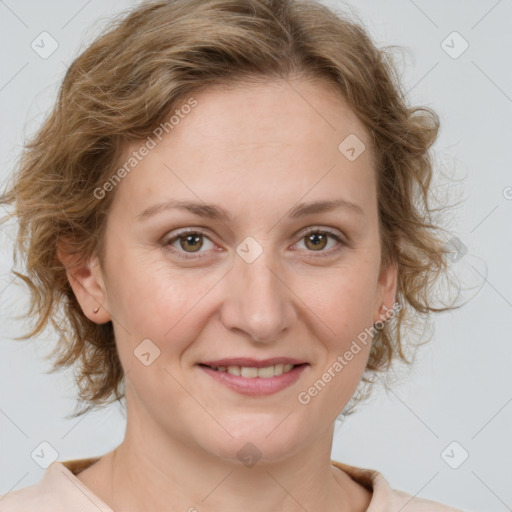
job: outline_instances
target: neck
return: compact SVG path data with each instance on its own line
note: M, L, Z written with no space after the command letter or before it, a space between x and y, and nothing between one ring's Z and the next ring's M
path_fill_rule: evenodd
M367 509L371 498L371 493L353 480L343 471L333 466L330 459L334 426L301 449L289 456L267 462L265 457L249 467L237 459L222 458L195 443L187 442L187 436L176 433L172 435L148 421L142 421L137 413L129 417L124 441L114 451L106 455L96 464L79 475L80 480L111 508L125 512L144 512L148 510L165 510L195 512L206 509L212 512L243 509L249 512L264 512L271 510L290 512L300 510L329 512L333 511L359 512Z

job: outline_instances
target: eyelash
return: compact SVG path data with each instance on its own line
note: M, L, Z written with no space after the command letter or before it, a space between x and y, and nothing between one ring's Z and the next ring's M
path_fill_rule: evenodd
M163 242L164 246L168 248L180 258L184 259L193 260L207 257L207 254L197 253L197 256L192 255L192 253L187 253L172 247L172 243L187 235L194 234L204 236L210 240L205 231L200 228L182 230L172 237ZM334 239L339 244L336 248L332 248L327 251L320 251L318 255L312 257L316 258L320 256L320 258L332 256L348 245L338 233L325 228L315 228L303 233L299 238L299 242L305 238L314 234L325 234ZM316 251L307 251L311 253ZM186 256L183 254L189 254Z

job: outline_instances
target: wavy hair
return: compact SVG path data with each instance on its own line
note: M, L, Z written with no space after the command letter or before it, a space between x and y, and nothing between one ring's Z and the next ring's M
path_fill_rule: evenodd
M298 76L321 80L342 96L368 130L376 154L379 224L382 265L398 265L397 302L401 309L375 332L358 402L368 396L376 374L386 372L395 358L410 365L403 335L436 312L456 308L452 306L434 307L435 284L448 270L446 244L442 237L444 229L433 219L437 210L431 206L433 166L430 150L438 135L439 117L428 107L409 107L389 48L377 48L361 24L312 0L169 0L142 2L139 6L112 19L108 27L75 59L66 72L55 104L36 133L26 142L11 180L0 199L0 205L14 206L11 215L19 223L14 252L23 259L24 272L13 271L29 287L30 307L27 316L35 321L29 332L15 339L34 338L51 325L58 335L52 371L74 365L79 399L88 406L72 416L79 416L92 408L124 398L124 375L116 347L112 323L96 324L84 315L57 255L58 244L65 240L81 262L95 253L102 257L104 225L115 191L99 200L93 192L114 174L126 144L147 138L187 96L213 85L239 84Z

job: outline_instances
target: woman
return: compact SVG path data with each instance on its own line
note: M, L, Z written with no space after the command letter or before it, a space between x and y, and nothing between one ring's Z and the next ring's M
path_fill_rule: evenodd
M330 460L335 419L354 396L360 401L368 396L375 377L397 358L406 362L400 335L409 315L437 311L430 304L430 286L447 267L444 244L426 206L432 169L429 150L438 133L438 117L428 109L406 107L391 61L375 47L362 28L312 1L184 0L143 3L105 32L73 62L64 79L56 106L27 149L2 203L14 205L19 224L19 250L25 257L37 326L25 337L37 335L50 321L61 336L55 368L77 363L80 398L90 407L126 398L127 424L124 442L102 457L52 462L40 483L1 496L2 510L94 511L193 510L455 511L450 507L393 489L379 472Z

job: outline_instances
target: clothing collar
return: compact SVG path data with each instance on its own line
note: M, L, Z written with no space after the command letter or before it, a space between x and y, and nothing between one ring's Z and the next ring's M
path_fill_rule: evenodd
M81 504L80 511L85 512L115 512L101 500L78 479L76 475L98 461L100 457L89 458L64 461L55 461L47 469L40 483L47 491L55 490L61 498L59 505L64 505L70 509L77 509L77 504ZM367 512L384 512L393 499L393 492L388 483L380 472L370 469L357 467L331 460L332 464L346 473L354 480L372 492L372 498Z

